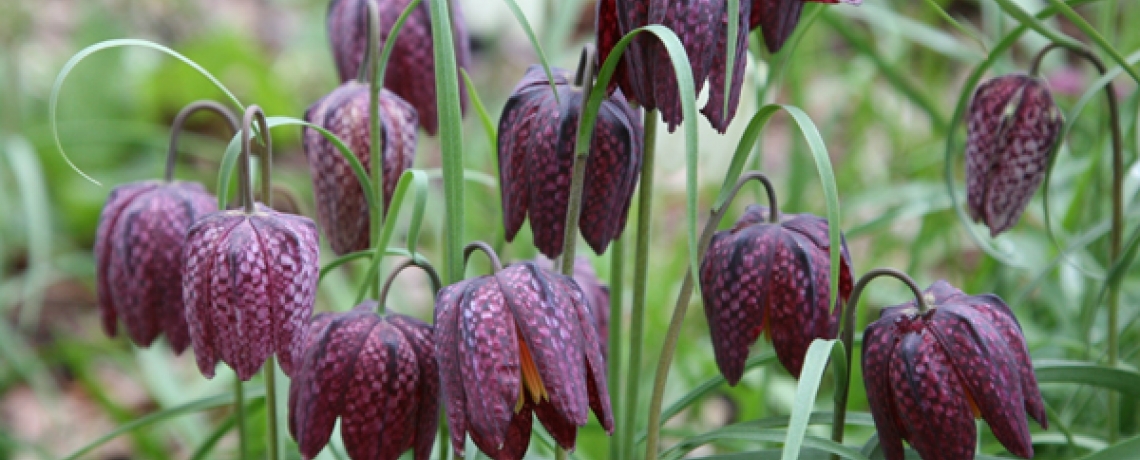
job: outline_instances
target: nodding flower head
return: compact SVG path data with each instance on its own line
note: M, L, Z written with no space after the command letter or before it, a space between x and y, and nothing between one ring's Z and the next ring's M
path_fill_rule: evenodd
M575 141L582 103L583 91L572 87L566 71L554 68L555 86L558 90L557 99L541 66L532 66L509 98L499 123L499 159L504 223L508 242L514 238L529 215L535 245L545 256L553 258L561 255L573 170ZM611 241L619 236L625 227L633 193L640 173L642 154L642 128L638 116L629 106L620 93L615 93L602 102L591 144L585 178L579 228L585 240L596 253L603 253Z
M830 266L828 221L810 214L784 214L770 220L768 208L753 204L732 228L715 234L700 266L700 281L705 310L718 367L729 383L735 385L741 378L750 347L762 333L768 334L780 363L794 376L799 376L807 349L815 338L834 338L837 333L840 309L836 307L850 296L852 285L850 258L844 241L842 248L838 299L830 300Z
M1007 75L988 81L978 87L970 103L967 114L966 175L968 210L973 219L988 226L993 237L1015 225L1044 178L1050 154L1058 139L1064 121L1044 81L1027 75Z
M495 459L521 459L526 452L530 438L533 413L563 449L574 450L578 427L585 425L591 408L607 432L612 432L613 422L606 384L606 367L583 292L572 279L541 269L532 262L513 264L495 274L466 280L442 289L436 304L436 352L443 383L443 393L454 450L461 456L468 433L479 449Z
M398 459L403 452L413 448L415 460L427 460L430 456L439 421L439 378L432 327L416 319L396 314L378 316L373 311L377 302L364 302L348 313L320 313L312 319L298 370L290 387L288 426L304 458L315 458L328 443L337 419L341 419L341 433L348 455L354 458Z
M969 296L944 281L939 281L926 290L924 296L930 308L921 312L913 302L884 309L880 319L868 326L864 334L862 366L865 385L871 410L887 460L904 459L902 440L907 440L923 459L974 459L976 438L975 417L983 418L1001 443L1013 454L1026 458L1034 456L1025 412L1047 428L1046 413L1021 329L1014 315L1001 299L992 294Z
M370 211L363 189L349 162L333 144L316 130L306 127L302 130L304 151L308 161L316 200L318 220L334 252L339 255L367 249L370 242ZM305 114L305 120L327 129L346 143L371 177L371 128L369 85L353 81L345 83L310 107ZM381 153L383 168L383 200L386 210L401 174L413 165L417 139L417 111L409 104L389 90L381 90L379 101Z

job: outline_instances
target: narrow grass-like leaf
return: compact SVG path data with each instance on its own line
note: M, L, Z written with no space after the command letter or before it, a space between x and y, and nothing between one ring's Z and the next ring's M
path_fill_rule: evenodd
M726 426L698 435L683 439L679 443L662 454L662 458L681 458L697 448L721 440L739 440L742 435L747 436L747 433L771 429L787 427L790 421L790 416L775 416L757 420L747 421ZM870 427L874 427L874 422L870 413L864 412L850 412L846 424ZM832 412L812 412L807 423L813 425L828 424L832 423L834 415Z
M981 36L980 36L973 30L964 26L951 16L934 0L924 0L927 5L944 21L948 23L960 32L970 38L979 45L983 52L987 51L987 47Z
M727 382L721 373L716 375L698 385L662 411L661 422L663 424L679 413ZM754 368L768 365L775 361L775 355L774 351L769 349L764 351L757 355L749 358L745 365L745 372ZM645 434L642 434L639 438L639 442L644 441Z
M26 328L33 327L38 320L43 303L43 296L52 268L52 242L51 207L43 173L40 163L33 146L21 137L13 135L7 137L4 147L20 195L27 240L27 266L24 277L19 324Z
M1067 19L1110 56L1118 65L1122 66L1136 83L1140 84L1140 74L1124 59L1123 55L1110 44L1097 29L1088 23L1082 16L1077 13L1070 7L1060 0L1049 0L1053 7L1056 8L1060 15Z
M321 269L319 279L323 280L328 273L337 268L343 265L356 260L373 257L375 253L375 249L368 249L347 254L339 257L328 263ZM412 254L406 250L401 248L388 248L385 255L391 255L402 256L412 258Z
M1056 43L1068 46L1080 46L1079 42L1059 31L1053 29L1044 24L1038 19L1023 9L1022 7L1012 0L995 0L995 3L1005 12L1011 16L1024 26L1029 28Z
M394 191L387 218L383 225L377 247L387 248L393 234L404 202L404 198L409 188L413 188L414 199L411 222L409 224L409 243L414 243L421 224L429 188L429 181L426 173L421 170L409 169L402 174ZM384 258L382 254L378 256L373 252L372 262L364 279L369 281L362 284L354 304L360 304L366 297L372 282L378 280L381 263ZM413 250L408 252L414 255Z
M546 55L533 29L525 15L522 11L516 0L504 0L504 2L511 11L517 22L523 29L526 35L537 55L546 75L556 100L560 105L560 100L552 70Z
M412 0L404 9L399 16L388 33L384 46L380 53L376 78L383 85L386 70L392 53L398 38L399 33L410 16L423 0Z
M736 52L739 30L740 0L728 0L727 5L728 21L726 34L726 58L725 81L724 85L725 91L722 110L726 117L729 112L732 90L732 85L735 69L734 70L736 59L745 59L747 56L737 56Z
M1088 385L1112 390L1125 394L1140 397L1140 372L1133 370L1118 368L1112 368L1080 361L1040 360L1033 364L1039 384L1064 383Z
M652 33L658 38L669 55L678 82L678 95L682 108L684 123L686 158L686 209L687 235L689 251L689 265L693 273L698 273L697 222L698 164L698 122L696 106L696 92L690 64L683 46L673 31L663 26L654 24L636 29L628 33L617 42L598 73L597 80L586 107L582 114L580 122L584 129L579 129L576 145L579 150L586 150L591 143L597 116L608 85L621 57L635 36L644 32Z
M152 413L120 426L111 432L86 445L63 460L71 460L79 459L96 448L122 435L153 424L161 422L180 415L213 409L233 404L234 396L230 393L218 395L201 399L179 406ZM264 400L265 391L263 386L246 391L245 397L247 404L258 399Z
M194 451L190 458L193 460L202 460L214 457L211 454L218 443L226 434L236 426L236 414L231 414L218 424L210 434ZM263 408L265 403L265 398L260 398L246 403L246 415L250 414Z
M462 248L464 235L464 162L463 130L461 116L461 107L457 67L451 23L450 0L431 0L430 9L433 44L433 56L436 67L436 89L440 129L439 135L444 183L445 225L443 278L446 285L460 280L463 276Z
M1140 450L1140 437L1134 437L1118 443L1104 450L1091 454L1082 458L1082 460L1134 460Z
M281 126L303 126L316 130L332 143L349 164L362 188L366 200L370 209L375 209L376 200L368 173L364 168L358 157L354 154L344 141L340 139L334 134L321 126L291 117L268 117L266 121L269 129ZM236 133L228 145L219 167L216 191L219 209L224 209L229 201L229 185L232 179L240 154L240 139L241 133Z
M772 429L757 430L753 428L733 426L717 430L717 440L728 440L758 442L779 442L784 441L786 433L784 430ZM824 451L852 460L870 460L855 448L849 447L824 438L809 435L803 437L802 442L803 446ZM781 454L780 459L787 458L788 449L786 445ZM750 458L753 453L749 452L745 457L731 457L734 458ZM668 460L676 460L681 457L669 457ZM718 456L713 456L704 458L721 458Z
M762 107L754 114L745 129L734 153L727 171L726 171L723 184L712 208L712 212L717 212L724 207L734 185L742 173L748 158L758 141L761 132L771 118L781 107L775 104L770 104Z
M465 69L461 69L462 75L467 92L472 104L488 138L490 146L489 150L491 159L496 171L498 167L497 129L495 123L491 118L486 109L481 99L473 82Z
M839 363L846 359L843 350L843 345L837 340L816 339L811 344L805 356L803 367L797 388L784 444L783 460L795 460L804 444L806 432L810 416L813 411L819 386L829 361ZM851 452L858 453L853 448ZM836 444L839 448L843 446Z
M128 46L136 46L153 49L169 55L181 61L200 73L225 94L236 107L243 110L244 107L232 92L227 88L215 77L198 64L185 56L167 47L146 40L132 39L115 39L101 42L87 47L72 56L62 68L53 85L49 99L49 123L55 146L70 167L84 178L97 185L102 185L101 183L79 169L66 154L62 146L58 133L57 114L58 100L63 84L67 77L82 60L99 51L112 48Z

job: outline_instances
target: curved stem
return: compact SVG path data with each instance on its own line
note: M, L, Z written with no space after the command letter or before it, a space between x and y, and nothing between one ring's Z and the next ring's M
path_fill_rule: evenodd
M575 158L572 171L572 179L564 231L563 249L560 267L562 273L567 276L572 276L574 263L584 185L586 167L590 153L590 145L575 145ZM594 83L595 71L595 50L593 44L586 44L580 56L579 68L574 82L582 87L582 94L581 105L578 115L579 122L577 129L580 134L586 129L593 129L580 122L584 117ZM580 139L579 135L575 135L574 139Z
M1111 81L1106 84L1104 89L1108 107L1112 144L1112 216L1108 260L1107 266L1114 267L1121 257L1123 241L1124 219L1124 176L1125 170L1123 148L1123 140L1118 101L1114 85ZM1115 367L1119 360L1119 324L1120 280L1110 283L1108 296L1107 315L1108 330L1107 339L1107 356L1108 366ZM1042 59L1049 52L1058 48L1064 48L1090 62L1102 76L1108 71L1105 64L1091 51L1083 47L1071 46L1065 44L1051 43L1038 52L1030 66L1030 76L1037 76ZM1118 435L1119 417L1117 400L1119 396L1116 392L1109 392L1109 442L1115 442Z
M832 440L841 444L843 438L850 384L854 340L855 314L858 308L858 302L864 289L872 280L881 276L889 276L897 279L906 284L916 299L916 305L920 313L926 313L930 307L927 303L922 291L914 280L901 271L890 268L877 268L866 273L855 283L847 304L843 306L840 339L844 345L847 364L845 373L836 390Z
M465 268L472 253L477 250L484 252L489 259L492 266L493 273L496 273L504 268L498 256L490 245L481 241L475 241L464 247L463 254L463 263Z
M262 177L263 193L268 196L263 197L266 205L270 207L271 186L268 173L271 167L272 159L272 148L267 121L261 108L256 105L250 105L244 113L241 134L241 150L239 183L242 194L242 205L246 213L253 213L255 209L252 186L250 158L252 129L254 120L256 118L263 142L264 154L262 160L262 174L267 177Z
M429 276L432 286L433 298L441 288L442 284L439 275L431 265L426 260L418 259L407 259L396 266L385 281L381 290L377 298L377 305L378 313L383 314L386 310L385 302L388 294L398 274L403 270L413 266L421 269Z
M633 296L631 311L629 346L629 361L625 378L626 387L623 398L622 443L622 459L633 459L633 439L637 430L635 426L640 380L642 350L644 339L644 325L649 257L649 240L654 182L653 174L655 162L656 136L658 121L658 110L647 110L645 115L643 160L638 195L638 216L634 262Z
M167 155L164 177L165 182L172 182L177 154L177 148L179 137L188 118L194 114L203 110L215 113L225 119L230 130L229 136L235 134L239 129L237 117L229 109L222 104L211 100L201 100L190 103L177 114L172 123L170 142Z
M694 290L694 275L690 269L686 273L665 338L657 367L650 403L646 443L646 460L656 459L661 425L661 414L665 387L684 319ZM763 173L752 171L742 175L731 191L720 209L714 209L701 234L698 243L698 259L703 260L708 246L727 210L738 193L747 182L756 180L762 183L766 191L769 203L772 222L778 222L778 205L776 195L770 181Z

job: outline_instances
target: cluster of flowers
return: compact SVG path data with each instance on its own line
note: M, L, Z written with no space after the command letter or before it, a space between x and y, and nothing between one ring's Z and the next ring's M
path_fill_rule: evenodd
M376 315L371 301L348 312L312 314L318 279L318 225L253 202L247 178L242 209L221 210L201 185L168 179L122 185L113 191L100 218L96 247L99 301L106 333L114 335L120 317L134 343L147 347L164 332L178 354L192 345L201 372L210 378L219 359L248 381L274 354L293 381L289 397L289 429L307 459L319 454L339 417L345 444L352 458L395 458L412 448L417 459L428 458L437 431L439 402L445 404L453 449L462 454L467 435L492 458L521 458L528 449L533 413L562 447L570 450L591 409L605 429L612 432L613 418L607 393L605 355L609 294L584 262L572 278L524 261L444 288L437 295L434 326L399 314ZM902 459L904 438L925 458L971 458L975 448L974 416L984 417L1002 443L1018 456L1032 456L1025 411L1045 426L1043 405L1017 319L996 295L968 296L941 281L927 291L929 310L913 304L887 308L865 333L863 368L871 407L888 459ZM840 312L852 291L851 260L843 242L838 297L831 300L828 221L752 205L732 228L716 234L700 267L699 278L717 365L731 385L740 381L749 349L763 332L771 339L781 365L798 378L811 340L836 337ZM366 169L382 168L386 204L400 175L412 165L419 127L432 134L438 129L433 61L428 3L416 8L399 36L378 102L382 145L370 145L369 85L362 78L369 38L368 0L333 0L327 13L330 36L342 85L311 106L304 118L343 139ZM536 247L551 259L562 254L575 137L584 90L557 68L551 82L540 67L531 67L517 85L500 118L498 149L504 226L511 241L529 216ZM971 214L998 234L1014 224L1039 182L1062 122L1048 92L1036 78L1011 75L980 86L970 107L967 181ZM630 102L659 111L671 128L682 122L674 72L660 43L646 34L630 44L599 113L583 196L581 235L598 254L623 232L641 168L643 123ZM603 60L623 35L646 24L662 24L674 30L686 48L697 84L709 83L710 97L703 113L722 133L734 116L741 88L748 31L761 26L768 49L778 51L794 28L802 8L801 0L741 0L735 79L725 88L727 6L725 1L601 0L598 4L598 46ZM305 128L303 139L315 189L319 227L337 255L369 248L371 210L349 164L319 132ZM409 0L380 0L381 41ZM460 10L452 4L459 66L466 66L469 54ZM242 130L247 171L251 121L257 113L249 112ZM381 165L371 164L371 148L382 148Z

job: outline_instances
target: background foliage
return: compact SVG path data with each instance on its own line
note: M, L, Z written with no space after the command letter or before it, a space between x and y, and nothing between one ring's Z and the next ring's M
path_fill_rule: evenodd
M150 50L130 48L101 53L85 61L71 74L59 100L60 137L74 162L106 186L96 186L72 172L51 142L46 103L53 79L67 58L86 45L109 38L146 38L176 49L215 74L244 101L258 103L271 115L300 116L307 106L337 85L325 33L324 0L9 0L0 5L0 111L0 454L0 458L53 458L70 454L122 424L155 412L226 392L233 374L222 370L212 382L200 378L188 354L174 359L163 345L139 350L122 338L106 339L97 322L91 245L100 208L113 185L159 176L173 116L189 101L223 96L189 67ZM832 157L856 275L883 265L907 270L922 286L943 278L971 293L995 292L1018 314L1035 361L1068 360L1095 363L1103 359L1104 319L1096 299L1104 283L1109 181L1105 102L1096 96L1078 118L1069 112L1098 76L1081 62L1053 52L1042 67L1072 128L1058 156L1049 194L1054 241L1046 230L1040 192L1017 228L993 241L974 228L993 253L985 253L960 222L944 183L945 168L952 168L961 202L963 126L947 131L968 76L1019 21L987 0L867 0L861 7L808 5L790 51L771 56L753 42L740 114L751 115L762 103L777 102L802 107L820 128ZM680 281L686 268L684 142L680 129L659 139L646 349L643 375L651 375ZM494 123L511 88L537 57L503 1L463 0L476 55L470 77ZM1090 374L1080 369L1060 368L1041 377L1052 429L1033 432L1039 458L1076 458L1108 447L1106 392L1072 382ZM738 387L718 386L667 425L664 445L735 422L789 415L797 383L771 362L749 372ZM778 115L764 132L753 162L773 179L786 212L826 213L822 192L808 149L787 115ZM133 431L94 451L89 458L189 458L212 440L230 413L219 403ZM466 238L503 243L492 143L474 110L465 116L465 168L480 172L466 185ZM519 1L553 65L573 69L581 44L593 40L593 4L590 0ZM665 407L717 374L702 312L691 309L665 395ZM1076 9L1122 56L1140 50L1140 6L1129 0L1100 0ZM191 120L177 176L213 184L224 147L222 124L204 117ZM706 216L746 122L738 120L723 137L699 119L701 162L700 216ZM1140 297L1135 270L1129 270L1123 283L1121 357L1130 374L1087 379L1083 383L1115 382L1127 389L1140 361ZM312 192L296 129L276 129L276 181L298 195L301 213L313 216ZM1125 126L1128 212L1139 187L1136 84L1118 77ZM321 286L317 311L350 308L363 264L334 272ZM430 319L431 305L426 279L409 272L388 304L396 311ZM1021 71L1047 39L1031 31L995 59L988 76ZM901 286L877 282L864 298L859 331L881 308L908 299ZM745 434L700 449L701 455L779 448L778 441ZM439 260L442 213L427 213L420 245L431 259ZM605 458L607 442L593 422L580 436L578 458ZM439 169L438 138L421 138L416 168ZM1136 393L1123 399L1122 439L1137 435ZM1050 30L1091 42L1072 21L1053 18L1042 22ZM508 259L534 257L526 230L503 254ZM853 424L867 408L857 366L852 395ZM848 443L863 443L874 431L869 425L848 429ZM1047 0L1006 1L1034 14L1053 2ZM817 410L830 411L831 379L824 379ZM982 453L1001 454L1001 446L983 429ZM428 209L443 209L439 181L434 181ZM231 455L236 443L226 434L213 455ZM957 139L951 165L944 161L947 136ZM593 258L602 277L608 276L608 256ZM829 416L808 433L827 437ZM764 357L770 346L761 342L753 353ZM540 441L531 453L550 455ZM641 395L647 401L651 383L647 378ZM476 262L469 274L486 270ZM250 423L255 437L262 424Z

